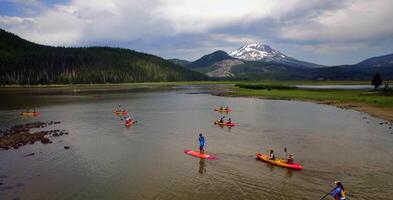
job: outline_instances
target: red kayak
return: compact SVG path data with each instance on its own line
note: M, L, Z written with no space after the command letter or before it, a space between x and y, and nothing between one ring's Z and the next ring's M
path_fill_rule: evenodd
M233 127L237 125L236 124L232 122L225 122L221 123L220 121L215 121L214 124L221 126Z
M205 154L203 152L203 154L198 151L194 151L186 149L184 149L184 153L185 153L192 156L196 157L201 158L212 160L217 159L216 157L211 155Z
M130 120L132 121L127 121L125 124L126 127L130 127L132 125L136 123L136 121L134 120Z

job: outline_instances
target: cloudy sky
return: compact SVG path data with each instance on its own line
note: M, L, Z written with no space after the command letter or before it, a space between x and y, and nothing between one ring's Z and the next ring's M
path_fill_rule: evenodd
M264 43L288 55L299 59L327 65L346 64L352 64L370 57L393 53L393 0L274 0L87 0L0 0L0 28L7 30L36 43L60 46L112 46L128 48L158 55L165 58L176 58L192 60L216 50L234 51L242 45L248 43Z

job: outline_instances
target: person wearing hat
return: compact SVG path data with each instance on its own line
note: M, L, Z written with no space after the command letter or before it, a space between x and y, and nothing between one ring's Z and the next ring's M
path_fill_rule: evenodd
M336 186L330 193L330 195L334 197L337 200L345 200L346 198L345 191L343 186L341 182L339 181L335 181Z
M204 152L205 139L202 134L199 134L199 145L200 153L203 154Z

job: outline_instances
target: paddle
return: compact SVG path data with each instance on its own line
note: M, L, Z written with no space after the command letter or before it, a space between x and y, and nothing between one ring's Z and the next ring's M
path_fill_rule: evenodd
M288 155L286 147L284 149L285 154L286 152L286 157L288 157Z
M337 188L332 189L329 193L328 193L321 198L319 199L321 200L328 196L331 192L335 190Z

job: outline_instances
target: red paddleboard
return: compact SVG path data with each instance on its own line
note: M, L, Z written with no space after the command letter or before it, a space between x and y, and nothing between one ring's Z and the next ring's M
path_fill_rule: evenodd
M192 156L211 160L217 159L217 158L211 155L206 154L202 154L198 151L194 151L186 149L184 149L184 153L185 153Z

